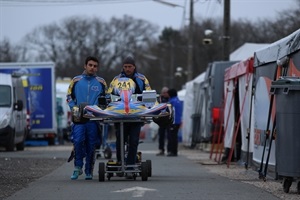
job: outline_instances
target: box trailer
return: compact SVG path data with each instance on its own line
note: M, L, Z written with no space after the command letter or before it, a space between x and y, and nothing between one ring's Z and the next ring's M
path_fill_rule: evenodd
M3 73L14 74L18 73L25 77L23 80L25 84L24 84L27 101L26 103L28 108L27 113L29 117L30 131L26 139L42 139L47 140L50 145L55 144L55 140L57 136L56 106L55 81L55 64L51 62L44 62L42 63L0 63L0 72Z

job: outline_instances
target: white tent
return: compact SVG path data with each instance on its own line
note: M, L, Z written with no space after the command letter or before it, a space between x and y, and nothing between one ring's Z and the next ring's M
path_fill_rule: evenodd
M272 148L268 145L272 144L270 138L272 137L266 137L265 131L268 130L271 134L275 121L275 117L277 114L276 121L276 136L275 140L280 141L280 137L286 137L285 133L297 132L295 127L291 126L285 128L285 131L280 133L280 124L282 124L283 120L288 119L287 115L285 112L282 118L278 118L278 112L276 115L276 107L273 102L273 107L272 112L268 113L271 105L270 92L272 81L283 75L282 72L287 72L286 76L291 76L300 77L300 72L299 68L300 64L299 60L300 54L300 45L299 41L300 35L300 28L298 30L287 36L269 45L262 49L257 50L254 55L255 87L253 115L253 121L255 133L255 136L253 152L253 161L256 163L267 163L267 154L269 157L268 166L276 166L276 169L280 171L281 167L285 167L291 163L285 162L276 162L276 157L285 153L285 147L277 148L276 141ZM288 105L282 105L286 108ZM293 144L290 144L294 148Z
M244 60L248 59L251 56L253 56L255 51L265 47L269 44L263 43L244 43L244 44L230 54L230 59L231 61Z
M200 83L204 81L205 76L205 72L203 72L194 79L193 80L186 83L186 90L184 98L183 114L183 118L182 137L182 141L185 145L189 146L191 145L192 133L192 120L191 116L195 113L195 107L198 105L195 105L195 97L200 94L200 91L194 91L194 84Z
M229 68L225 70L224 85L225 100L224 111L224 147L230 149L231 154L227 160L231 160L233 150L235 149L235 145L237 137L239 130L241 135L241 149L242 153L253 152L253 143L254 133L252 128L252 132L248 136L248 131L250 127L250 118L252 110L251 107L252 90L251 85L252 85L253 69L253 56L247 59L235 64Z
M177 94L179 99L179 100L184 101L184 100L186 93L186 89L181 89L183 90L179 90Z
M224 147L231 149L230 153L232 156L232 152L235 147L238 131L239 129L241 133L241 151L243 157L247 153L253 153L253 145L254 135L253 128L249 127L253 125L249 123L252 110L251 109L251 89L253 74L253 62L254 52L267 46L269 44L250 43L246 43L240 47L230 54L230 60L242 60L236 64L225 70L224 85L225 102L224 109ZM249 136L247 130L250 128L251 131ZM236 94L238 94L238 98L234 98ZM236 113L239 113L239 117L236 116ZM239 107L234 106L239 104ZM227 159L230 160L231 156Z

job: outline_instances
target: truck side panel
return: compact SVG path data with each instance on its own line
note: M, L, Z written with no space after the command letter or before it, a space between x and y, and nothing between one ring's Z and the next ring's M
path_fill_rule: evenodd
M26 89L27 101L27 105L29 105L28 113L30 113L30 123L31 129L29 134L29 138L43 138L50 139L51 143L53 143L57 133L56 110L55 88L54 67L54 63L0 63L0 72L7 73L20 73L27 77L26 79L28 88Z

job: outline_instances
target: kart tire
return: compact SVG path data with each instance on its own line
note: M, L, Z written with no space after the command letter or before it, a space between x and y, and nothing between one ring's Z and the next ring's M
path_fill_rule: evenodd
M151 160L146 160L148 171L148 177L151 177L152 175L152 164Z
M141 175L142 181L147 181L148 179L148 166L146 162L142 162L141 165Z
M101 163L100 161L98 171L99 182L104 182L105 180L105 163Z

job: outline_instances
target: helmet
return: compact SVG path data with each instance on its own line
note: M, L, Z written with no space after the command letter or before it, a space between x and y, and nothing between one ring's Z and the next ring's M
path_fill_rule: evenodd
M158 116L152 118L153 121L157 124L162 127L166 127L172 124L173 124L174 120L173 111L172 113L172 108L171 104L168 104L168 111L164 111L159 114Z
M88 122L89 120L90 119L86 118L83 117L84 107L89 104L85 103L82 103L78 106L80 107L74 106L74 108L72 110L72 122L76 124L82 124Z
M173 116L169 114L170 115L165 115L161 116L153 117L153 121L157 124L162 127L166 127L172 124L173 124L173 120L174 120Z

